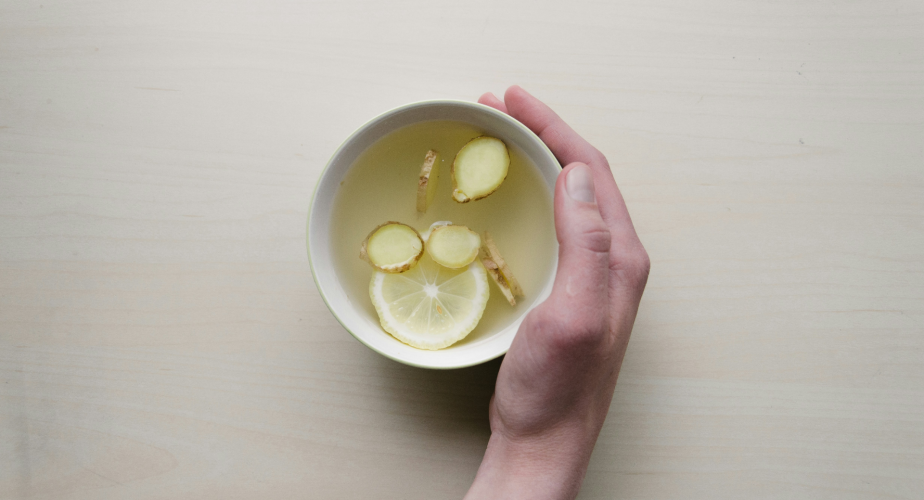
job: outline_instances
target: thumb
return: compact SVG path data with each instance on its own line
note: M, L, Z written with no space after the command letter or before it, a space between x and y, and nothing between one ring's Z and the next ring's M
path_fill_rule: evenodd
M583 309L587 307L594 308L597 314L607 307L609 271L609 253L611 242L611 234L600 213L596 200L593 172L586 164L577 162L566 166L558 177L555 194L555 221L557 237L560 245L558 270L553 293L557 300L575 300L574 306Z

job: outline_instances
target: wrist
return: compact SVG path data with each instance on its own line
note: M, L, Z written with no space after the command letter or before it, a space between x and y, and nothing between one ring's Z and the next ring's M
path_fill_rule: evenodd
M489 499L493 498L514 499L571 499L576 496L583 480L596 437L596 432L591 436L579 429L559 429L538 435L514 439L499 432L492 432L484 458L466 499Z

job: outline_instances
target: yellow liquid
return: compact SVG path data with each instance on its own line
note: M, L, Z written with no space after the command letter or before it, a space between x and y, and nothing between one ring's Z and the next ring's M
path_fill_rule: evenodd
M555 235L551 191L534 166L521 152L508 145L511 161L506 179L496 192L483 199L463 204L451 199L452 185L450 167L457 152L470 140L484 134L469 124L451 121L430 121L407 126L384 137L364 151L347 173L334 200L330 235L336 273L350 300L378 323L378 317L369 297L369 285L373 272L371 266L358 258L362 242L375 227L387 221L396 221L410 225L422 233L435 221L449 221L467 226L480 234L487 229L524 290L525 297L517 299L517 306L510 306L494 283L490 283L490 298L481 321L469 336L449 348L477 342L503 329L530 307L554 270L555 254ZM436 197L424 215L416 211L417 183L424 157L431 148L441 153Z

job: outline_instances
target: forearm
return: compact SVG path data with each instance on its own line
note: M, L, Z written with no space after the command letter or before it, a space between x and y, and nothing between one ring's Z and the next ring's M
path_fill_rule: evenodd
M577 437L573 433L528 440L512 441L495 432L489 441L482 463L465 500L500 499L517 499L554 500L575 498L581 486L596 436Z

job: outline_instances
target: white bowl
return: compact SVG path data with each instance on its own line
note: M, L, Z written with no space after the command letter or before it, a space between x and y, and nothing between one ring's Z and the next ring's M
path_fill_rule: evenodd
M548 191L536 195L552 197L556 180L561 168L557 160L540 138L518 121L488 106L464 101L439 100L413 103L389 111L369 121L350 136L332 156L318 180L310 206L307 231L310 268L321 296L333 314L346 330L367 347L389 358L412 366L441 369L459 368L483 363L506 353L528 309L492 335L472 343L461 343L436 351L422 350L406 345L383 331L375 314L359 308L348 298L335 269L330 236L332 211L336 194L342 180L361 153L383 136L410 124L433 120L452 120L468 123L490 135L501 139L531 160L548 187ZM557 261L552 266L531 306L538 305L550 294ZM557 256L557 241L553 238L545 244L555 246Z

